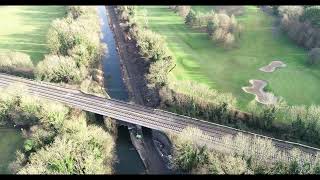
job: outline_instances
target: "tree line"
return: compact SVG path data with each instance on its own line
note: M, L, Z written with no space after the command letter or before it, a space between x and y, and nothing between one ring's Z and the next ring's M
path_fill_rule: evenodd
M309 50L308 58L306 59L306 63L311 65L314 64L318 64L320 60L320 48L319 50L320 42L319 20L320 16L320 6L274 6L273 9L274 13L280 18L280 26L283 31L287 34L289 38L299 45Z
M222 44L225 48L229 48L234 46L235 42L239 39L241 35L241 31L243 30L243 26L238 23L234 15L229 16L226 12L216 12L212 10L211 12L203 13L194 10L189 6L169 6L169 8L173 10L185 19L185 24L189 26L189 27L202 29L207 32L210 39L219 44Z
M176 135L170 135L170 138L173 143L174 148L173 153L173 164L176 170L184 173L201 174L282 174L320 174L320 155L318 152L314 157L297 149L292 149L286 154L275 147L275 146L271 140L254 137L255 138L250 138L241 134L236 135L236 137L232 138L227 136L223 137L223 142L227 145L235 147L227 150L217 144L215 148L210 148L200 143L201 141L200 136L207 136L200 130L193 127L187 127L180 133ZM290 155L290 159L286 158Z

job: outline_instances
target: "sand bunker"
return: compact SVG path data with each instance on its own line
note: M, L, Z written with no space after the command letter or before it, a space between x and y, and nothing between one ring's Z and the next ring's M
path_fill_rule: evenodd
M275 104L277 100L277 99L272 93L266 92L262 89L267 86L267 82L263 80L250 80L249 83L253 85L250 87L242 87L243 90L248 93L253 94L256 96L255 99L257 101L260 103L265 104Z
M260 70L264 72L273 72L276 68L285 67L286 67L286 63L285 65L282 61L272 61L270 64L259 69Z

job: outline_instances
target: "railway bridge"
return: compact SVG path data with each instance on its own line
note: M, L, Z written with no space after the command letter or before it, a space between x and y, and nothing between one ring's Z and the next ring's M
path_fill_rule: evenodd
M320 149L292 142L277 139L241 130L226 126L189 117L180 115L166 111L161 110L121 101L113 99L109 99L101 97L83 93L79 90L62 87L55 84L31 80L1 73L0 74L0 87L6 87L12 84L19 83L27 87L26 91L30 94L62 103L66 105L112 118L126 122L157 130L178 133L188 126L196 127L203 131L207 136L202 137L203 139L203 143L211 144L215 147L233 148L226 145L223 140L224 136L229 135L234 136L240 133L244 135L271 139L280 150L286 151L295 147L312 154L319 151Z

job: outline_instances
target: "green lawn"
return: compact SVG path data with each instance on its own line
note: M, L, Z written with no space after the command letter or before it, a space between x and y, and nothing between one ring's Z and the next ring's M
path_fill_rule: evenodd
M246 7L243 15L237 18L244 25L244 30L237 48L230 50L225 50L217 45L209 39L206 33L202 33L187 27L184 23L183 18L177 15L166 7L156 6L139 6L138 10L147 9L148 24L149 28L165 36L169 47L175 57L177 66L169 75L170 80L194 80L208 85L218 90L225 92L230 92L238 99L238 108L245 110L247 103L254 99L254 95L248 94L243 91L240 87L249 85L249 79L263 79L269 82L268 88L277 96L282 96L290 104L320 104L320 98L319 94L320 84L320 67L311 68L305 66L306 51L300 48L293 43L283 34L273 33L272 26L272 17L268 16L257 8L252 6ZM268 64L273 60L282 60L287 64L287 68L279 69L272 73L264 73L257 69ZM207 11L211 8L200 7L196 7L197 10ZM137 20L142 23L143 19L140 15Z
M51 23L54 19L63 17L65 13L65 6L2 6L0 9L0 52L10 51L15 50L21 52L26 53L30 55L34 63L36 63L43 59L44 54L48 53L46 46L46 37L49 27Z
M0 137L1 135L0 142L0 174L6 174L10 173L9 168L9 164L15 160L16 152L16 151L22 147L24 139L22 137L20 130L15 129L7 128L0 127Z

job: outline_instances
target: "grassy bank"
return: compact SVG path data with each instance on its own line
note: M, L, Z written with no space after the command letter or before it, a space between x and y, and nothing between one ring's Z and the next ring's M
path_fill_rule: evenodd
M8 128L0 128L0 133L1 137L0 142L0 174L9 173L10 173L8 166L9 166L10 162L12 162L15 158L15 153L14 153L17 149L21 148L23 143L23 139L19 130Z

